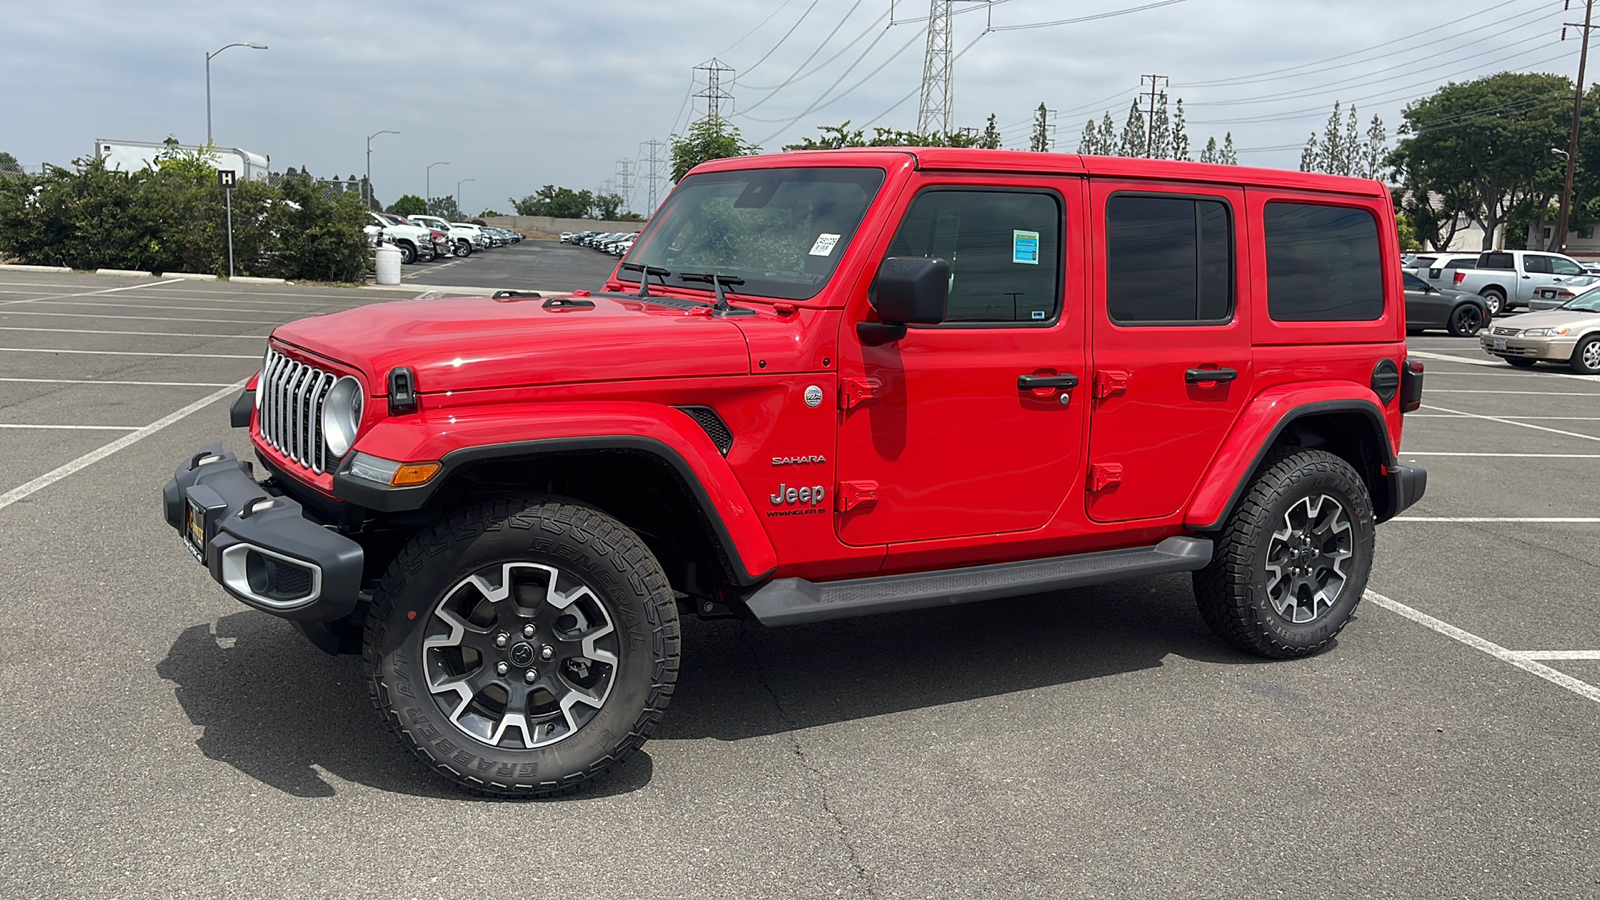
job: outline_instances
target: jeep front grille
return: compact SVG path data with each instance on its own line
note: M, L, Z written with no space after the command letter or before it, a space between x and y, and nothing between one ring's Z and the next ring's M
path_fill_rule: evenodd
M293 461L317 474L323 473L327 466L327 453L321 422L324 398L337 379L335 374L295 360L268 349L257 387L259 429L263 440Z

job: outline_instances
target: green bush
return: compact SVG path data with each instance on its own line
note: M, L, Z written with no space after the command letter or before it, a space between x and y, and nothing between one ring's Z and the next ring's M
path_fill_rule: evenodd
M45 175L0 177L0 253L28 263L67 266L78 269L119 268L156 272L228 273L228 239L225 197L208 153L182 151L173 145L153 167L133 172L110 171L99 158L76 160L75 169L51 168ZM275 276L301 280L360 281L365 271L370 250L362 229L367 220L360 197L346 191L333 198L308 175L285 176L277 186L264 181L241 181L232 192L234 274Z

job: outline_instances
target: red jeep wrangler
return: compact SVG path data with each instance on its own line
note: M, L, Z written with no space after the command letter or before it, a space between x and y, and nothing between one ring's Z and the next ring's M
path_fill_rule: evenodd
M602 290L549 297L520 293L382 304L286 324L272 334L261 371L231 411L270 478L215 445L188 458L165 489L165 515L217 581L242 603L294 621L324 650L360 650L386 721L425 762L466 788L493 795L548 796L579 788L637 750L657 725L673 692L680 655L679 615L738 616L775 626L989 599L1187 570L1205 623L1234 647L1273 658L1321 651L1351 618L1372 566L1375 527L1422 496L1426 472L1397 464L1403 414L1421 404L1422 366L1407 360L1397 234L1387 191L1374 181L1232 167L982 150L884 149L771 155L705 163L679 184Z

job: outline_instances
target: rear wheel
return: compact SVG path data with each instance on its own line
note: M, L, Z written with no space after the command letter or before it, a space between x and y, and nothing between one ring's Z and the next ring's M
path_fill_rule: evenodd
M1448 324L1449 333L1453 336L1460 337L1471 337L1477 335L1484 325L1484 316L1482 310L1470 303L1464 303L1452 311Z
M572 792L600 777L639 748L660 721L677 679L680 637L674 594L659 564L636 535L611 517L584 506L538 497L490 500L462 509L414 539L384 574L367 620L363 654L373 698L391 728L424 762L468 791L497 796L544 797Z
M1487 288L1481 293L1489 312L1491 318L1499 315L1506 310L1506 295L1498 288Z
M454 251L454 255L459 258L464 258L468 257L472 254L473 250L471 243L466 240L460 240L455 244Z
M1285 449L1256 477L1217 539L1212 562L1193 576L1198 609L1211 631L1238 648L1274 659L1309 656L1324 649L1349 621L1365 587L1373 555L1375 524L1367 486L1344 459L1321 450L1297 450Z
M1573 371L1582 374L1600 374L1600 335L1591 335L1580 341L1576 347L1570 359L1569 364Z

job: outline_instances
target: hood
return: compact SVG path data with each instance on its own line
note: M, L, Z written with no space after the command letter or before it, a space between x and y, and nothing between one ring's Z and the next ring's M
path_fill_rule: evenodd
M741 331L729 320L707 316L706 307L683 308L617 295L567 298L571 304L552 303L555 297L494 299L487 297L417 300L371 305L289 323L274 330L273 338L359 369L367 377L369 394L384 394L389 370L406 365L415 372L418 392L427 393L548 384L748 374L750 354Z
M1600 312L1559 309L1547 310L1520 314L1494 323L1495 328L1516 328L1519 332L1531 328L1570 327L1586 327L1600 323Z

